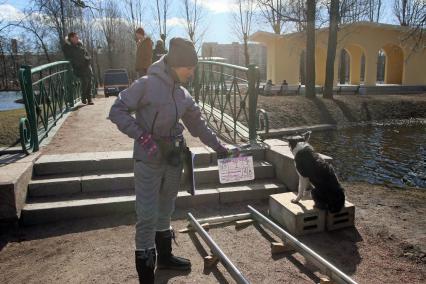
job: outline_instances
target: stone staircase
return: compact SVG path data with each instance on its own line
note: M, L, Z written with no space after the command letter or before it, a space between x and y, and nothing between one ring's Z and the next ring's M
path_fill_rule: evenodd
M23 224L37 224L62 220L133 212L135 199L134 190L133 161L131 157L132 152L99 152L95 153L65 154L61 155L43 155L35 162L33 170L33 177L28 186L27 200L21 214ZM183 184L176 201L176 208L190 208L195 206L244 201L254 199L266 199L271 194L286 191L286 187L276 179L274 166L269 162L265 161L265 149L250 150L254 160L255 180L253 181L230 184L219 184L219 180L216 155L213 151L203 147L190 148L195 155L194 165L195 163L196 196L191 196L186 190L188 185Z

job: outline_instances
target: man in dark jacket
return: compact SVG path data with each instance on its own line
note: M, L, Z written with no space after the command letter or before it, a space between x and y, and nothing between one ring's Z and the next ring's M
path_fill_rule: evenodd
M90 63L91 58L89 54L79 39L78 35L74 32L70 32L65 39L65 43L63 47L63 51L66 59L70 61L73 68L74 73L81 81L81 86L82 92L81 97L84 104L89 103L87 104L94 105L91 96L91 87L92 71Z
M179 157L183 140L182 133L185 127L180 123L180 119L193 137L199 137L202 142L210 147L220 155L225 155L229 151L220 143L216 136L207 126L201 115L200 109L186 89L181 85L188 82L193 75L198 60L194 45L190 41L180 38L173 38L170 42L170 51L148 69L148 74L138 79L127 89L121 92L111 108L109 115L110 120L124 133L135 140L133 156L135 160L134 166L137 220L135 242L136 242L135 257L136 266L141 283L149 284L154 283L154 269L157 261L157 269L166 269L189 270L191 265L188 259L177 257L172 254L171 240L174 234L170 226L170 219L174 209L174 203L178 193L182 171L182 161ZM131 114L135 111L135 117Z

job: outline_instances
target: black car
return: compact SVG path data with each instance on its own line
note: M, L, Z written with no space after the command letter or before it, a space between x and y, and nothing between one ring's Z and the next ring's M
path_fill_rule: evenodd
M108 97L112 95L118 95L119 92L129 87L129 77L127 72L126 69L109 69L105 71L104 76L104 93L105 97Z

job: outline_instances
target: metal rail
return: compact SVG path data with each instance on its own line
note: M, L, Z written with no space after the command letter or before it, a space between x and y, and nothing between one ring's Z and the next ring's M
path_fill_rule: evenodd
M328 276L332 280L338 283L348 283L355 284L357 283L348 276L341 271L300 241L277 225L252 207L248 206L253 219L254 219L263 225L270 230L275 234L282 240L290 245L296 250L320 269L322 273Z
M210 248L213 253L218 257L221 262L231 275L236 282L240 284L246 284L250 283L241 273L234 265L224 253L198 222L191 213L188 213L189 222L190 222L192 226L199 234Z
M31 66L25 65L21 66L19 73L19 79L23 97L26 113L26 117L21 118L19 122L20 141L23 152L28 153L38 151L40 142L48 136L50 130L55 126L57 121L76 103L80 100L81 86L80 79L74 75L69 61L58 61L32 68ZM92 91L93 97L96 93L96 86L92 84Z
M223 139L228 142L235 143L249 141L254 144L258 138L256 126L256 119L264 120L269 118L265 115L256 117L258 90L259 90L259 74L258 69L254 64L246 67L217 62L200 60L196 71L194 81L190 87L206 121L213 130ZM263 125L269 125L265 121Z

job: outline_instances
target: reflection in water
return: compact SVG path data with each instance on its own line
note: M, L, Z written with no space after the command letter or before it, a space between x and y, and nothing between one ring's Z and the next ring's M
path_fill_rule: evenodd
M337 172L340 179L346 181L363 181L374 184L386 184L401 187L410 186L422 188L426 188L426 125L419 123L404 125L374 125L354 127L336 131L328 131L312 133L310 142L317 151L333 157L333 164Z

